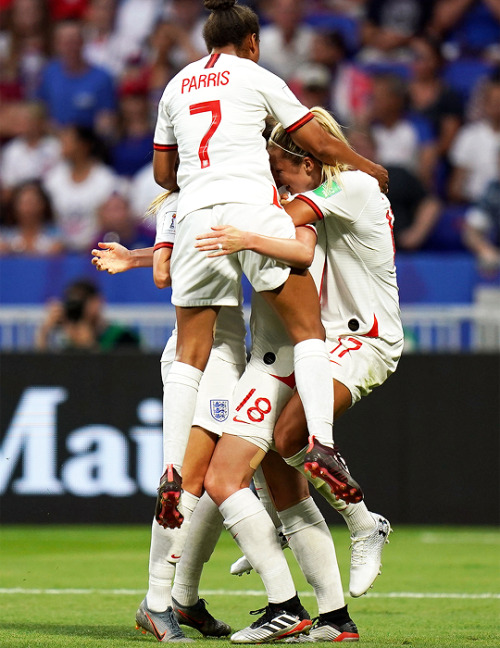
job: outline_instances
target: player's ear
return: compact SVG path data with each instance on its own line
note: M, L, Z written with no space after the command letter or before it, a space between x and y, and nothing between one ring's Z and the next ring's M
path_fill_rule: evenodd
M310 156L306 155L303 159L302 162L304 166L305 171L310 175L312 174L315 168L316 163L315 159Z

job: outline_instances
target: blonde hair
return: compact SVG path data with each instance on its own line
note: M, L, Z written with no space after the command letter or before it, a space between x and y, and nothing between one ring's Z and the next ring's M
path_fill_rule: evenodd
M296 165L300 164L304 157L315 157L297 145L286 131L281 124L277 124L272 131L269 141L269 147L276 146L284 151L284 156ZM311 109L312 114L323 129L337 139L351 147L339 124L330 113L323 108L318 106ZM322 163L322 184L326 184L329 190L334 182L340 184L341 180L340 173L351 168L348 164L337 162L333 165Z
M155 217L158 211L163 203L172 192L170 190L161 194L154 199L149 205L145 212L144 219L151 219Z

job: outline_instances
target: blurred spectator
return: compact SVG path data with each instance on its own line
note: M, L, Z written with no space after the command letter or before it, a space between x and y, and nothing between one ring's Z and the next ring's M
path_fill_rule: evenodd
M260 64L285 80L288 81L299 66L307 61L312 44L314 33L314 29L303 23L304 5L303 0L270 0L268 14L272 22L261 29L260 36Z
M2 202L6 202L15 186L28 180L35 179L43 179L46 175L57 163L60 159L60 147L58 139L48 134L45 111L44 107L38 103L22 103L17 106L16 113L16 120L21 133L3 147L0 160L0 175L2 183Z
M44 70L38 95L47 105L50 118L58 125L76 124L93 128L103 135L108 135L113 131L116 106L116 97L111 76L105 70L88 64L83 57L83 32L81 23L67 21L58 24L55 29L55 48L57 56Z
M39 182L31 181L17 187L12 195L7 212L7 226L2 227L0 231L0 254L45 255L57 254L63 250L61 234L54 225L51 205L49 197L42 188Z
M435 166L435 147L429 123L424 119L410 115L407 110L408 104L407 84L400 78L394 75L384 75L374 79L373 103L371 116L372 120L372 133L376 146L376 158L379 163L385 166L399 166L414 174L424 185L429 190L433 184L433 173Z
M156 113L158 103L168 82L176 73L178 69L173 62L171 53L176 45L175 27L171 22L159 21L155 27L149 39L147 51L147 61L145 65L130 65L123 80L122 87L123 92L134 91L143 91L148 92L152 114Z
M464 243L477 257L480 267L486 271L498 270L500 266L500 170L496 179L489 183L477 204L467 210L464 221L463 236Z
M96 285L91 281L84 279L71 284L65 289L63 301L53 301L48 304L44 320L36 334L35 346L40 351L56 350L107 351L121 349L138 349L140 342L139 337L135 331L119 324L107 322L103 314L104 301Z
M150 34L152 33L155 23L161 16L161 12L163 5L163 0L121 0L118 6L115 25L115 34L119 40L128 44L132 55L138 55Z
M394 61L408 61L410 57L409 46L412 37L424 31L432 16L433 7L435 0L368 0L365 20L362 25L362 37L363 47L357 59L367 62Z
M423 36L412 39L411 46L413 54L412 70L413 74L409 87L410 108L412 112L426 118L431 125L436 139L437 151L438 156L447 156L450 147L460 127L462 119L462 108L460 96L443 82L442 73L444 62L439 41L429 36Z
M46 0L14 0L7 14L7 18L4 41L0 53L1 84L3 88L1 99L24 98L30 99L34 98L40 79L41 72L50 54L51 32L51 24Z
M154 179L152 162L137 173L131 180L130 189L130 199L132 211L134 218L139 220L143 219L146 211L151 202L165 190L157 184Z
M453 166L449 192L450 198L457 202L477 202L484 192L489 182L497 178L498 168L498 152L500 148L500 78L493 78L485 85L484 100L484 118L477 122L464 125L459 131L450 151L450 160Z
M436 0L436 4L432 24L432 30L440 39L445 41L451 57L466 56L470 55L474 56L483 55L499 62L500 52L500 3L496 0Z
M112 165L115 171L120 175L129 177L133 175L152 160L153 130L151 126L148 95L144 94L126 94L120 99L118 129L118 140L111 150Z
M119 78L123 73L127 60L138 53L131 50L130 43L122 39L114 30L117 6L117 0L91 0L90 4L86 13L86 18L84 30L85 41L84 50L84 58L89 64L103 68L115 78Z
M155 234L155 230L154 223L149 229L144 219L137 221L133 216L129 202L125 196L116 192L109 197L103 205L98 209L100 232L95 241L93 247L97 247L97 242L114 242L119 243L129 249L136 249L154 246Z
M198 0L169 0L163 13L163 20L170 24L172 28L170 35L174 42L170 57L171 62L177 70L207 54L207 49L202 33L203 28L207 15L204 10L203 3Z
M321 106L328 110L331 110L330 101L331 76L328 68L323 65L312 63L307 63L300 66L292 76L289 83L290 87L304 105L310 108L314 106Z
M388 195L394 215L394 223L393 230L397 251L413 251L425 248L426 244L438 223L441 211L441 202L433 195L428 193L420 180L406 169L400 166L388 166L389 178L389 191ZM376 160L375 144L368 130L353 129L349 136L349 141L358 153Z
M89 0L48 0L51 16L54 21L69 20L78 20L83 19L88 6Z
M87 251L95 240L98 233L98 209L109 197L114 192L120 188L120 180L101 160L101 143L92 130L82 126L69 126L61 131L60 138L63 161L48 173L44 186L52 199L56 220L63 233L65 246L71 251Z
M319 31L313 38L309 57L310 61L327 67L331 75L330 95L329 103L336 118L342 124L365 122L372 90L372 82L368 75L362 71L360 67L347 59L347 50L344 38L340 33L333 31Z

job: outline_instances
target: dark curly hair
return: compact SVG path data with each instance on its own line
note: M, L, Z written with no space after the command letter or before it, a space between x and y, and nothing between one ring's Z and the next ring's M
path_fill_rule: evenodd
M250 34L256 34L258 39L260 31L259 19L253 10L246 6L241 6L237 4L236 0L204 0L204 6L212 12L206 22L203 29L203 36L209 53L215 48L219 48L224 47L230 44L240 47L246 37Z

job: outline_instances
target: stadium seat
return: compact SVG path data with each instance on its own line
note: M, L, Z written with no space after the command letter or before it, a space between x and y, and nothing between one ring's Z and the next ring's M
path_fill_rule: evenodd
M476 59L468 58L470 59L458 59L450 63L445 67L444 74L444 80L455 90L460 94L465 103L468 99L479 80L490 74L493 68L492 64Z

